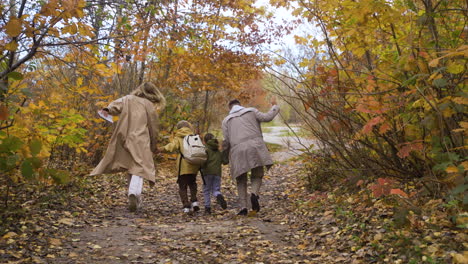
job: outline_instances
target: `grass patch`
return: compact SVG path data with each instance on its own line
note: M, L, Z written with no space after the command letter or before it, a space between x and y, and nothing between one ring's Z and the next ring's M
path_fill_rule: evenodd
M277 152L282 150L283 148L283 146L278 144L268 143L266 143L266 145L269 151L272 152Z
M271 127L262 127L262 133L269 133L273 130L272 129Z
M291 130L285 131L278 136L282 137L296 137L306 138L310 137L310 134L306 133L308 132L306 131L301 128L300 127L299 131L295 132L289 131Z
M284 126L284 124L274 121L269 121L271 122L262 122L261 125L263 131L263 128L272 127Z

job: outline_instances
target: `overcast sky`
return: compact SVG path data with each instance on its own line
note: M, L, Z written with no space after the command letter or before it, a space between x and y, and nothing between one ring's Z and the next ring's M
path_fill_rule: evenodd
M297 26L297 27L294 31L287 35L285 35L275 43L268 48L272 50L278 50L284 48L289 48L293 50L296 44L294 39L294 35L304 36L307 34L312 34L316 35L318 31L315 28L312 24L308 23L304 23ZM299 19L291 14L292 10L281 7L282 8L275 8L269 5L269 0L256 0L256 6L265 6L269 12L270 10L274 15L274 19L273 17L274 22L279 24L290 23L293 21Z
M291 22L294 20L294 16L292 16L291 12L292 11L282 7L280 8L275 8L271 6L270 7L269 0L257 0L256 2L256 6L264 6L266 7L268 11L270 11L274 14L274 18L273 19L275 23L282 24L283 24L285 20L287 22ZM295 45L294 38L294 34L285 35L282 39L278 40L278 44L273 45L271 48L273 49L277 49L281 47L283 45L289 46L293 46Z

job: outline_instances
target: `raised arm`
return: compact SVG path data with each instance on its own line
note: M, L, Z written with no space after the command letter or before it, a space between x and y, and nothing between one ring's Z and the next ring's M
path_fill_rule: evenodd
M109 114L115 116L120 114L122 110L123 104L123 98L120 98L112 102L105 108L103 110L107 111Z
M261 112L257 110L254 111L256 118L259 122L268 122L274 119L274 117L278 114L280 109L279 106L275 105L273 105L270 110L266 113Z
M180 149L179 140L175 137L169 142L171 143L169 143L163 147L164 149L165 150L169 152L173 152Z

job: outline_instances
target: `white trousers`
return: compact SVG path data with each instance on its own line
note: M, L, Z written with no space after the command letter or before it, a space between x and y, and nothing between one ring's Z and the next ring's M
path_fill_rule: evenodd
M132 174L129 186L128 195L135 194L137 197L141 195L143 187L143 178L139 176L133 175Z

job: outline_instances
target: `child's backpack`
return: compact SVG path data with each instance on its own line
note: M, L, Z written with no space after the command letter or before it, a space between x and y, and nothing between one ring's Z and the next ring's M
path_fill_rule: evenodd
M199 135L188 135L183 138L183 144L181 153L183 158L187 160L187 162L188 162L195 165L201 165L207 160L207 156L205 148Z

